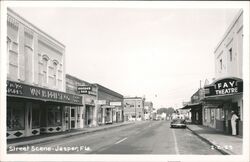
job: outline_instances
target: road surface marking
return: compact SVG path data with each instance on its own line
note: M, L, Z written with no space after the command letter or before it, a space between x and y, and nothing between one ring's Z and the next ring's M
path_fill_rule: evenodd
M127 138L128 137L124 138L116 142L115 144L118 144L127 139Z
M174 138L175 150L176 154L179 154L179 150L177 144L176 136L174 130L172 129L173 136Z

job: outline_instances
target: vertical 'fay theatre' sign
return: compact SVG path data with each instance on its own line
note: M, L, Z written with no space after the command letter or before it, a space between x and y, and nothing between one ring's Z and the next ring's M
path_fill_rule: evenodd
M205 96L223 95L228 95L232 94L241 93L243 92L243 81L241 79L235 78L226 78L217 81L206 87L205 88Z

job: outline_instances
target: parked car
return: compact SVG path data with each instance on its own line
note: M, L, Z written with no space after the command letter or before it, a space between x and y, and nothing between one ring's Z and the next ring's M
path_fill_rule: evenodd
M173 118L170 124L171 129L172 128L175 127L186 128L186 123L185 119L177 118L174 119Z

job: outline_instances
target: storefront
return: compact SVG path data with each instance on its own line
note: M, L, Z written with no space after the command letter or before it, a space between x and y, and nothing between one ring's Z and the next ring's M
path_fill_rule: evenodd
M193 124L202 125L202 103L191 103L193 104L188 104L182 108L182 110L189 109L191 114L191 123Z
M65 131L67 126L65 121L67 114L67 106L74 105L78 106L82 105L82 97L80 96L52 90L33 86L21 83L11 81L7 81L7 139L10 139L38 135L41 133L51 133Z
M98 84L94 84L97 89L97 96L98 100L96 101L97 115L97 120L99 125L110 124L124 121L123 112L123 96L120 94L103 86Z
M204 125L223 131L229 134L231 134L232 130L231 129L231 121L232 111L236 112L236 113L239 118L237 122L236 131L237 129L237 135L238 135L242 136L243 132L243 83L242 79L241 79L233 77L229 78L225 78L218 80L215 81L211 84L205 87L205 93L203 113L204 116L203 121Z

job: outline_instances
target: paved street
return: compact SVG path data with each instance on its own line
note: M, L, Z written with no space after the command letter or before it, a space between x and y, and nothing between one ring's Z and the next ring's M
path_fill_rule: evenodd
M125 126L93 133L57 139L52 141L35 145L14 148L19 150L13 151L13 149L7 153L26 153L33 154L37 153L56 154L64 154L68 153L70 154L74 153L79 154L168 154L172 155L179 154L191 154L202 155L213 154L215 155L220 154L218 151L211 149L211 146L202 141L196 136L191 133L188 129L172 128L169 127L169 121L147 121L143 122L138 122L135 124ZM28 151L23 151L26 149Z

